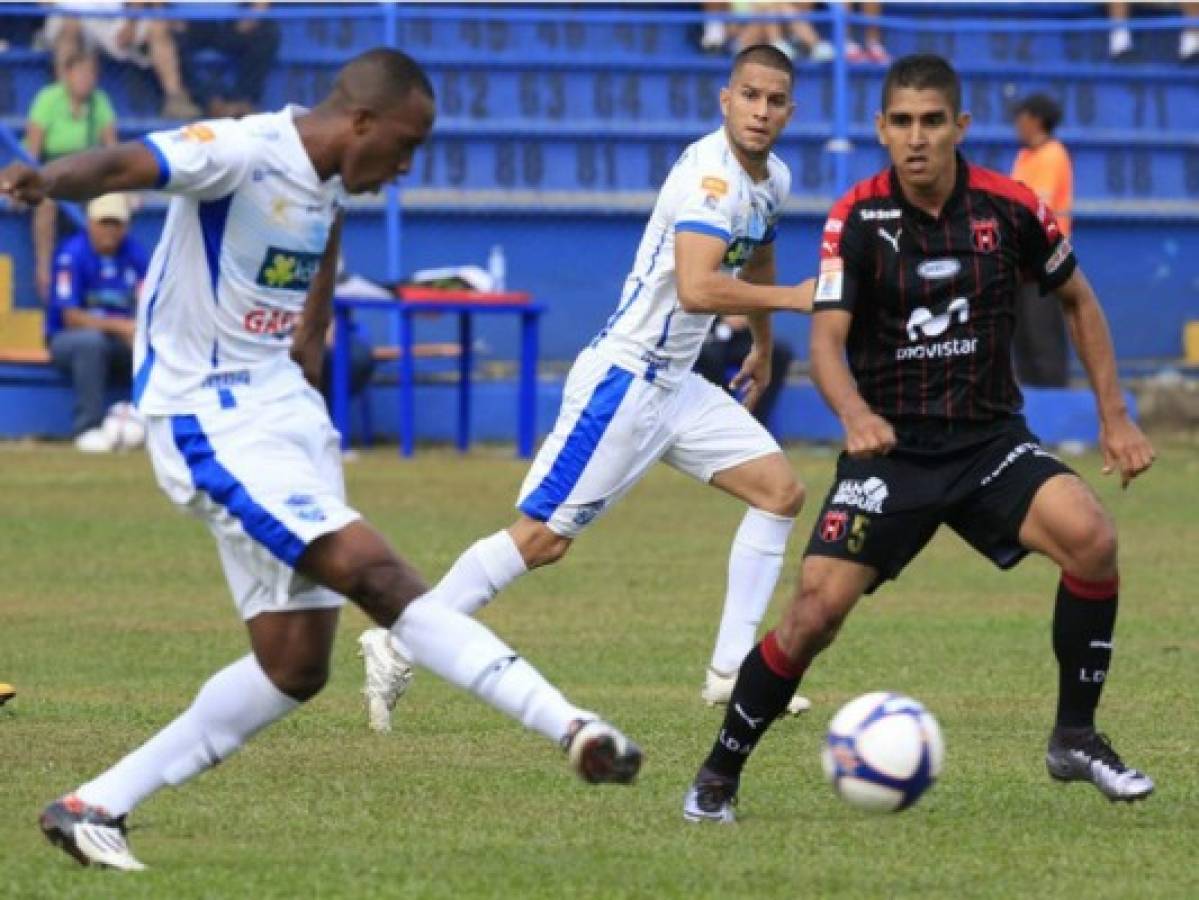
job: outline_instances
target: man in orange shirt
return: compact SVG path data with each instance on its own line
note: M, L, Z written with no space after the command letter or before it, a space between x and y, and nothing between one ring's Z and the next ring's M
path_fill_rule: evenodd
M1071 213L1073 198L1073 177L1071 160L1065 146L1052 135L1062 116L1060 106L1044 93L1027 96L1016 108L1015 127L1021 147L1013 166L1012 177L1027 184L1056 215L1061 231L1069 238L1071 231ZM1042 298L1036 284L1026 284L1020 297L1013 346L1017 377L1023 385L1037 387L1065 387L1068 380L1068 344L1064 319L1059 304Z

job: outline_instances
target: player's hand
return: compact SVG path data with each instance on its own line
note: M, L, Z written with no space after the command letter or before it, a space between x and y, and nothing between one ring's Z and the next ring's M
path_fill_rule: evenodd
M885 455L893 449L897 441L893 427L886 419L867 409L848 418L844 422L846 433L846 451L851 457L864 458Z
M1113 422L1100 424L1100 446L1104 459L1103 474L1107 475L1118 469L1121 476L1121 487L1126 488L1132 480L1151 466L1155 458L1155 454L1152 445L1136 424L1126 415Z
M46 198L46 186L38 169L21 162L14 162L0 170L0 195L8 197L17 205L37 206Z
M755 343L745 358L740 369L730 382L730 388L736 393L744 389L743 405L752 412L765 389L769 385L771 376L771 347L761 347Z
M813 277L809 277L795 286L796 301L793 309L797 312L808 314L812 312L817 280Z

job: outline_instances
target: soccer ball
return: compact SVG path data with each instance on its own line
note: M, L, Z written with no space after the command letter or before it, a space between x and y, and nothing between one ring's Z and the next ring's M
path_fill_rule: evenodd
M944 755L944 743L937 721L918 701L900 694L889 692L873 692L859 697L842 707L830 722L822 755L824 771L839 796L851 805L870 812L892 812L909 808L929 788L941 771Z
M113 450L127 450L140 448L145 443L146 431L143 419L134 407L129 402L117 402L111 407L101 425L101 430Z

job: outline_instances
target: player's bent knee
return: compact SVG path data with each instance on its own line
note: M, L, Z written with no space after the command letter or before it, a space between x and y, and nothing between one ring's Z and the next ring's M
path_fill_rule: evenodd
M1118 538L1114 524L1106 514L1100 512L1091 517L1081 535L1069 551L1073 566L1070 570L1070 574L1080 577L1097 579L1109 577L1114 573L1117 567L1118 551Z
M305 702L318 694L326 685L329 675L328 659L307 661L289 660L263 667L266 675L279 691L299 702Z

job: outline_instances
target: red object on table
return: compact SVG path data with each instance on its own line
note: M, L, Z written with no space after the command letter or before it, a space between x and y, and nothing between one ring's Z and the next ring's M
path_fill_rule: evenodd
M418 302L477 303L481 305L498 304L523 304L531 302L532 296L529 292L518 291L496 292L482 292L466 290L413 286L400 286L395 289L399 299L406 302Z

